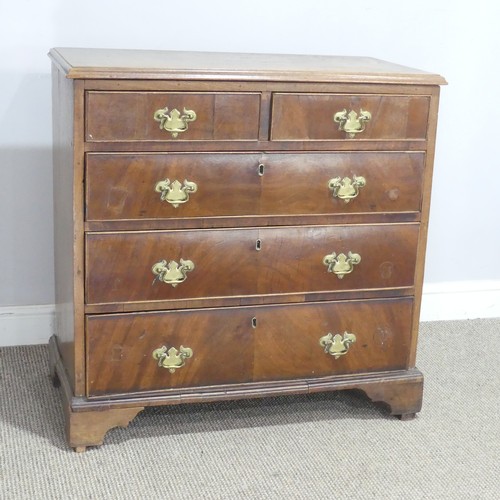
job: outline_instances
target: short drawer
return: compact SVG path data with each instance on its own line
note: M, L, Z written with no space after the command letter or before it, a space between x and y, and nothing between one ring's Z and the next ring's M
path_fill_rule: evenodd
M252 140L257 140L259 127L260 93L186 93L164 92L120 92L88 91L86 95L86 113L85 136L87 142L102 141L200 141Z
M103 233L88 233L86 241L86 303L91 304L156 301L174 301L182 299L299 293L330 291L363 290L413 286L419 224L381 224L377 225L313 226L245 229Z
M162 219L204 217L271 216L313 214L340 214L382 212L418 212L420 208L424 153L375 153L353 152L349 153L225 154L205 153L192 154L174 153L131 154L127 153L89 153L86 158L86 194L87 220L94 221Z
M271 139L275 141L344 140L422 140L426 139L430 98L426 96L400 96L325 94L293 94L277 93L273 95Z
M291 305L229 308L151 313L88 316L86 321L87 389L89 397L124 393L167 390L177 388L266 381L314 378L335 375L402 369L406 368L410 346L410 328L413 301L409 298L350 302L331 302Z

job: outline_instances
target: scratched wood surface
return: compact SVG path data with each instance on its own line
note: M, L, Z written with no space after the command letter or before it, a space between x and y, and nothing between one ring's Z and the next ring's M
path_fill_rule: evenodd
M416 245L418 234L418 224L325 226L193 231L106 233L92 233L87 235L86 287L88 304L129 302L164 301L193 298L243 296L307 292L357 290L412 286L415 267ZM194 269L186 273L186 280L174 286L161 281L152 271L153 265L161 261L180 263L181 259L192 261ZM322 260L332 254L348 256L350 251L361 256L360 263L352 266L352 272L340 278L329 270Z
M364 390L373 400L388 403L392 413L408 419L421 409L423 376L415 367L440 84L446 83L441 76L369 58L65 49L54 49L49 53L54 65L54 170L56 274L56 335L50 345L51 376L63 384L68 441L75 449L101 444L107 429L125 424L145 406L353 388ZM194 355L172 374L151 358L151 349L169 345L192 347ZM160 260L180 262L190 259L195 265L176 286L158 281L151 268ZM178 207L161 200L155 184L164 180L196 183L197 187ZM166 112L192 110L197 114L177 135L161 128L154 112L168 107ZM318 343L321 336L352 331L357 337L345 356L329 356ZM342 279L328 271L322 259L328 254L360 254L361 260ZM365 183L348 203L332 195L331 183L334 178L353 180L364 176ZM365 112L371 113L362 132L349 136L333 118L345 108L355 119Z
M89 316L87 322L88 396L123 392L127 393L183 387L316 377L331 375L406 368L411 320L412 298L398 299L241 308L180 311L153 313ZM173 373L158 364L152 355L153 351L163 346L180 350L180 346L189 347L193 354L184 360L184 366L174 369ZM346 331L357 337L346 353L337 358L327 353L318 340L329 333L344 335Z
M86 193L87 221L125 221L130 220L212 218L246 216L275 216L335 214L361 214L411 212L418 213L420 209L424 153L358 153L323 153L283 154L261 153L232 154L202 153L195 154L183 153L161 154L89 153L86 158ZM330 180L339 178L339 183L347 177L352 184L356 177L364 177L364 182L353 199L335 197L333 188L329 188ZM179 203L174 203L179 197L168 197L175 180L182 185L177 191L183 190L188 196ZM168 179L170 185L166 191L166 200L161 200L161 193L154 191L157 183ZM196 183L196 192L186 191L183 185L185 180Z

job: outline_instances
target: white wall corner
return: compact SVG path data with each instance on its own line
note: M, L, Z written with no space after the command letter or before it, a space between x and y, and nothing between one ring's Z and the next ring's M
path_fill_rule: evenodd
M38 344L45 344L54 332L55 305L31 305L29 306L0 306L0 347L5 346L27 345Z
M491 318L500 317L500 280L482 281L477 281L465 281L434 283L424 283L420 321L460 320L483 318Z

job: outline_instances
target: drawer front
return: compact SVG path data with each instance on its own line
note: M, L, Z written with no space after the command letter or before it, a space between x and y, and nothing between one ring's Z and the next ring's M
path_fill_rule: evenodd
M86 322L87 356L87 389L89 395L126 392L229 383L235 380L243 382L250 381L252 376L252 337L248 334L251 317L232 309L177 311L162 313L129 314L88 316ZM164 346L168 349L163 359L160 355L153 359L153 352ZM182 350L181 346L192 350L192 355ZM184 363L183 367L170 366L169 361L173 364ZM173 346L178 353L167 353Z
M277 379L310 378L332 375L379 371L406 368L410 346L411 319L413 300L409 298L397 299L325 303L317 303L312 305L280 306L265 308L256 312L255 316L257 324L254 335L254 355L253 372L255 381L267 381Z
M331 302L291 305L133 314L87 316L87 390L89 396L224 384L321 377L334 375L402 369L406 367L409 348L412 300L407 298L351 302Z
M402 287L413 285L419 224L383 224L373 225L294 227L229 230L210 230L113 233L87 233L86 300L88 304L176 300L180 299L355 290Z
M389 212L416 212L420 210L424 153L359 153L263 154L184 154L180 153L160 154L93 153L87 155L86 168L87 221L116 220L265 215L284 215Z
M387 96L365 95L315 94L278 94L273 95L271 139L276 141L299 140L303 141L316 140L394 140L425 139L426 135L430 98L426 96ZM351 110L356 114L349 117ZM361 114L367 111L370 116Z
M256 140L258 136L260 107L260 93L185 93L163 92L91 92L86 93L86 141L169 141Z

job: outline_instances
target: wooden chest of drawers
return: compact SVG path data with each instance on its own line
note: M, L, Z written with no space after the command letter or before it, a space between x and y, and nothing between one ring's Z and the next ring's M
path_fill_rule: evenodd
M56 332L49 345L53 381L62 383L69 445L79 451L102 442L107 429L125 425L146 406L359 388L373 400L387 403L392 414L408 419L421 409L423 378L415 362L438 103L440 76L371 59L357 58L64 49L53 49L55 245L57 311Z

